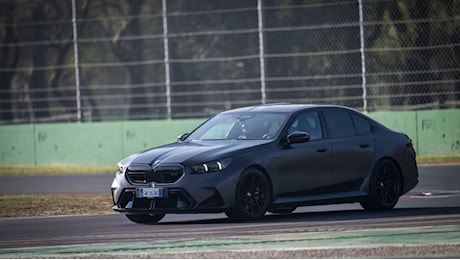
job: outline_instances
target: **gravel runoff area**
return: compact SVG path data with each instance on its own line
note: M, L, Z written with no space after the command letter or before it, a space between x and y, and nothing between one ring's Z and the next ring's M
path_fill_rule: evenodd
M282 259L331 258L460 258L460 245L456 244L451 245L405 245L397 246L350 248L323 248L301 249L269 250L257 250L253 251L241 250L206 252L184 253L139 253L127 254L123 253L119 254L114 253L108 254L95 254L61 255L57 258L71 258L76 259L80 258L101 259L106 259L110 258L117 259L208 259ZM39 256L35 256L32 258L55 258L56 256L44 255Z
M187 238L176 240L140 241L71 245L20 248L0 249L0 258L80 258L103 259L115 258L194 259L199 258L204 259L255 258L261 259L314 258L460 258L460 225L450 225L377 229L351 230L337 232L333 231L288 233L284 234L211 238Z

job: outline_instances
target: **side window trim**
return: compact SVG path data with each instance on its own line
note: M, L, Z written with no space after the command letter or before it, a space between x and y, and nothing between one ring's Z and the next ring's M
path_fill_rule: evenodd
M331 134L326 122L324 113L325 109L319 109L315 111L317 111L320 119L321 127L322 125L323 140L327 139L331 139Z

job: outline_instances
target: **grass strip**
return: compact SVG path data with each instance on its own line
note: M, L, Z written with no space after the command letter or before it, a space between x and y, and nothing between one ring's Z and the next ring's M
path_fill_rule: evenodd
M108 166L89 166L67 165L42 165L38 166L24 165L10 165L8 166L0 166L0 176L20 176L43 175L56 175L79 174L100 174L115 173L117 170L116 165Z
M112 200L110 194L102 194L92 195L86 194L82 195L78 194L54 194L50 195L0 195L0 217L24 217L41 216L64 215L98 214L103 214L114 213L111 209L112 205Z
M423 156L417 157L417 163L420 164L445 164L456 163L460 163L460 154L456 155L436 156Z

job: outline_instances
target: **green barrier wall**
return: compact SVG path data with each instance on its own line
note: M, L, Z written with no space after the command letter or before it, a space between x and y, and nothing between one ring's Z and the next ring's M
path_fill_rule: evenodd
M130 121L120 122L37 124L33 125L16 125L0 126L0 165L114 165L122 158L130 154L141 150L175 141L177 136L193 129L206 119L188 119L183 120ZM425 156L453 155L460 154L460 110L456 109L446 110L416 111L406 112L378 112L367 114L371 117L392 129L406 133L413 139L418 155Z
M130 154L141 150L175 141L177 136L193 129L206 119L195 119L193 120L168 120L146 121L109 122L91 123L65 123L26 125L18 125L0 126L0 165L114 165L122 158Z
M370 117L383 124L391 129L406 133L413 141L418 155L423 156L455 155L460 153L460 109L449 109L447 110L413 111L409 112L377 112L369 114Z

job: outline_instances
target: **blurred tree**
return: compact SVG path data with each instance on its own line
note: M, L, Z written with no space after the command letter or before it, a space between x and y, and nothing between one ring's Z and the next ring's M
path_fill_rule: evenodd
M16 5L13 3L7 3L0 8L0 23L4 25L0 27L0 37L1 41L0 54L0 67L6 69L0 70L0 120L5 121L13 120L13 108L12 104L14 99L11 84L15 73L13 69L17 67L19 61L20 47L17 45L18 41L14 26L14 21L16 10Z
M149 87L143 87L145 72L145 67L143 64L137 65L132 64L143 61L143 54L145 46L143 39L120 40L122 38L132 36L134 37L142 35L141 20L141 16L145 1L141 0L132 1L128 0L125 1L107 1L102 5L101 12L107 17L115 16L123 18L115 24L107 21L102 21L104 27L108 34L112 35L112 40L109 44L113 52L119 60L125 64L125 69L128 75L128 82L131 86L131 92L128 97L127 113L127 117L136 118L141 118L153 112L144 106L150 103L148 99Z
M77 0L77 11L81 68L81 92L84 109L91 111L91 120L165 118L165 75L163 46L162 1L128 0ZM380 1L364 1L366 53L370 103L374 108L387 109L423 106L438 103L441 108L450 102L458 105L460 88L458 67L460 54L460 1L446 0ZM251 104L260 101L260 76L257 10L255 1L239 0L192 1L191 0L167 1L173 111L173 117L201 116L232 107ZM339 0L263 0L265 53L268 102L333 102L360 108L361 76L357 1ZM0 6L0 120L30 122L60 119L76 113L71 0L16 1L2 0Z
M257 22L256 1L238 0L231 1L223 0L215 1L168 1L168 24L170 36L169 42L170 46L171 74L173 98L173 113L178 117L189 117L194 115L213 114L214 110L219 111L231 108L246 100L260 100L260 82L246 82L245 78L249 81L258 81L260 75L258 57L250 58L230 59L234 57L254 56L258 51ZM212 95L203 95L207 92L215 93ZM187 104L179 106L174 105L181 103ZM209 111L204 111L202 107L206 107ZM230 83L233 79L236 83ZM242 78L244 83L239 82Z
M448 19L455 16L460 10L458 2L449 0L437 1L418 0L414 1L365 2L367 18L366 23L366 45L370 52L368 56L368 71L375 74L371 77L370 84L380 84L380 87L371 88L372 95L388 97L390 98L374 100L374 106L384 105L383 102L388 102L388 106L397 107L409 106L414 107L423 104L432 107L434 101L441 104L446 101L447 95L436 95L437 92L455 91L458 87L458 82L449 87L447 83L431 83L459 78L459 72L449 71L458 65L459 49L458 45L459 41L458 33L460 29L459 22L454 19ZM398 51L391 51L392 48Z

